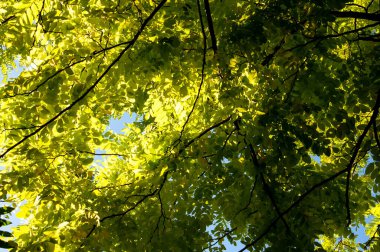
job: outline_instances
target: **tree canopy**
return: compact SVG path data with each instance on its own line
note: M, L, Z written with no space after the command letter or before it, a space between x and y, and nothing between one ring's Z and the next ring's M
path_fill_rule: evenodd
M380 8L377 0L316 0L249 0L245 1L225 0L48 0L5 0L0 2L0 58L4 79L0 87L0 166L1 199L11 202L24 202L17 216L28 222L12 230L19 251L223 251L225 242L244 244L241 251L349 251L366 250L379 251L380 203L380 142L378 134L380 98ZM126 113L136 117L134 123L126 124L121 135L107 128L111 117L119 118ZM364 224L369 240L364 243L355 242L354 228ZM6 77L16 60L25 67L20 76L12 80Z

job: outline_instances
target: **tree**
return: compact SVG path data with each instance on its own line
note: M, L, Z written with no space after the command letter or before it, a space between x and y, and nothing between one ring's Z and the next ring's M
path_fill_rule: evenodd
M15 59L27 67L17 79L4 81L0 91L1 121L1 173L2 195L13 201L25 202L18 216L29 221L13 231L19 251L200 251L223 251L225 239L234 244L240 240L247 251L322 251L368 249L377 252L380 220L379 119L380 94L379 61L380 21L379 2L371 0L295 1L262 0L258 1L210 0L185 1L67 0L6 1L0 3L0 60L5 75ZM125 113L136 115L135 123L127 124L122 135L106 129L111 116L120 118ZM370 240L363 244L355 242L354 227L364 224ZM100 155L102 162L93 160ZM374 216L367 222L365 216Z

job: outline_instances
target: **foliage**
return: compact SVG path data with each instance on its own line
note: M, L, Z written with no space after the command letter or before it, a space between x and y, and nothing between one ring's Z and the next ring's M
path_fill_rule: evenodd
M13 230L20 251L179 251L224 250L224 241L241 242L247 251L320 251L368 249L374 251L378 248L380 173L380 143L378 134L380 97L379 2L371 0L337 1L317 0L196 1L58 0L5 0L0 3L0 61L5 75L16 58L26 69L13 81L4 80L0 88L1 162L2 195L12 201L25 202L17 216L28 219L28 223ZM119 118L125 113L137 115L136 122L126 125L122 135L107 129L111 116ZM363 223L370 238L366 244L355 243L354 228ZM372 221L366 222L366 216L373 216Z
M13 235L10 232L6 231L0 230L0 248L5 248L3 249L9 248L13 248L14 246L13 242L7 239ZM5 206L1 206L0 209L0 217L4 217L2 216L8 214L14 210L14 208ZM0 218L0 227L2 227L11 224L11 222L10 221L6 219Z

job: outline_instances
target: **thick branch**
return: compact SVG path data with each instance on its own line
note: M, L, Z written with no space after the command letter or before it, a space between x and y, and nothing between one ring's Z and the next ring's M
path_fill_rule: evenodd
M217 55L217 43L215 34L214 29L211 13L209 2L208 0L204 0L204 2L206 13L208 26L212 43L212 47L215 55L216 53Z
M360 35L355 39L351 40L354 41L367 41L376 42L380 42L380 34L372 34L374 35L360 36Z
M368 13L352 11L342 11L344 12L336 11L331 11L330 13L336 17L341 18L349 18L362 19L374 21L380 21L380 14L376 13Z
M278 216L280 216L282 221L286 228L289 234L291 232L290 228L286 221L284 217L282 216L281 211L275 200L275 199L272 193L271 194L271 190L264 177L262 172L260 172L261 178L263 185L264 192L266 193L270 200Z
M31 137L38 133L57 119L72 108L87 96L107 74L115 64L119 61L126 51L132 47L136 42L139 37L149 22L155 15L163 6L167 0L162 0L145 20L131 41L127 45L112 62L96 81L77 99L68 106L62 110L53 117L31 133L25 136L19 141L8 148L0 155L0 158L4 158L5 155L12 150L23 143Z

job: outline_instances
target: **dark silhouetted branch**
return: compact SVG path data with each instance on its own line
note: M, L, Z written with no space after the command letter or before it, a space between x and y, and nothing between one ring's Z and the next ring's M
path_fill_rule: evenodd
M208 0L204 0L204 2L206 13L207 21L210 34L212 45L212 49L213 47L214 54L217 54L217 43L214 28L213 23L210 6Z
M251 203L253 195L253 191L254 192L257 180L257 176L258 177L256 174L255 180L252 187L250 191L250 196L248 201L246 205L235 214L235 217L240 213L245 210L248 209L248 208Z
M377 234L378 234L378 233L380 229L380 225L378 225L376 230L372 236L365 244L365 249L367 249L375 239Z
M179 155L188 147L193 143L204 135L211 131L212 130L222 125L227 122L231 119L231 116L228 117L220 122L208 128L203 131L197 136L188 142L180 149L178 153Z
M354 150L348 165L346 169L347 169L346 186L346 190L345 194L346 198L347 223L348 227L351 223L351 219L349 201L349 190L351 174L351 171L355 162L358 153L360 149L361 144L364 139L364 138L372 125L376 123L376 119L378 115L379 111L380 103L380 91L379 89L377 96L376 104L375 104L371 118L369 122L364 129L362 134L360 136L354 148Z
M363 19L373 21L380 21L380 14L376 13L368 13L352 11L342 11L344 12L336 11L331 11L330 13L336 17L341 18L348 18Z
M281 212L273 196L267 183L266 182L262 172L262 166L258 160L256 153L251 143L248 144L248 145L253 164L257 168L260 175L260 179L262 180L263 188L264 192L266 193L270 200L272 205L274 208L277 214L280 218L288 231L289 233L290 231L290 230L289 226L281 213ZM245 138L244 137L244 141L247 146L247 142Z
M96 156L113 156L128 157L128 155L116 153L97 153L88 151L84 151L78 150L79 153L90 154Z
M374 135L378 148L380 149L380 141L378 135L377 127L376 122L373 123Z
M281 211L278 205L277 204L275 199L271 191L271 189L267 183L262 172L260 172L260 175L263 185L264 192L266 193L270 200L272 205L274 208L278 216L280 216L282 221L286 228L288 232L288 233L292 233L291 232L290 228L285 219L281 213Z
M99 220L100 223L104 222L105 220L117 217L123 217L127 214L135 209L140 205L147 199L154 196L158 193L158 195L161 191L166 181L167 181L168 171L166 171L163 175L163 179L159 187L149 193L144 195L140 195L142 198L136 202L133 206L122 212L114 214L109 215L104 217ZM97 226L98 225L93 225L89 232L86 236L85 239L87 239L95 230ZM85 243L85 241L79 246L82 247L83 247ZM138 195L133 195L133 196L137 196Z
M351 41L367 41L376 42L380 42L380 34L375 34L373 35L363 36L359 36L355 39Z
M332 38L336 38L350 34L355 33L357 33L366 29L378 26L380 23L380 22L376 22L376 23L371 24L355 29L340 33L336 34L330 34L322 36L319 36L315 37L308 41L302 44L300 44L285 50L282 52L286 52L294 50L299 48L304 47L308 45L313 43L320 42L320 41Z
M8 22L16 18L16 16L14 15L12 15L6 18L2 21L1 20L1 25L3 25Z
M263 66L268 66L270 62L274 57L276 54L281 48L285 42L285 37L279 42L278 46L277 44L273 50L273 52L267 55L261 64Z
M4 99L11 98L18 96L23 96L21 95L27 96L31 94L36 91L50 80L57 76L64 71L76 65L96 56L101 55L99 54L104 53L107 51L115 48L124 45L130 44L132 40L130 41L122 42L118 44L92 52L91 54L87 56L81 57L81 59L71 63L64 67L58 70L53 74L48 77L32 89L28 91L26 91L22 93L18 93L10 95L6 95L2 97L0 97L0 99Z
M212 241L216 241L207 247L203 249L203 251L208 250L214 246L222 240L227 236L229 235L236 230L237 230L237 227L233 228L234 229L224 231L224 234L223 235L212 240Z
M185 122L182 127L179 138L174 142L174 146L180 142L186 126L189 121L191 116L195 109L198 100L200 96L201 89L203 85L204 81L204 73L206 62L207 39L206 35L203 21L201 11L199 0L197 0L197 3L199 16L201 27L202 34L203 38L203 55L202 62L201 77L200 86L199 84L197 95L195 99L191 110Z
M118 187L128 186L134 183L124 183L126 184L114 185L110 185L101 187L97 187L89 191L92 192L98 190L108 189L112 189Z

